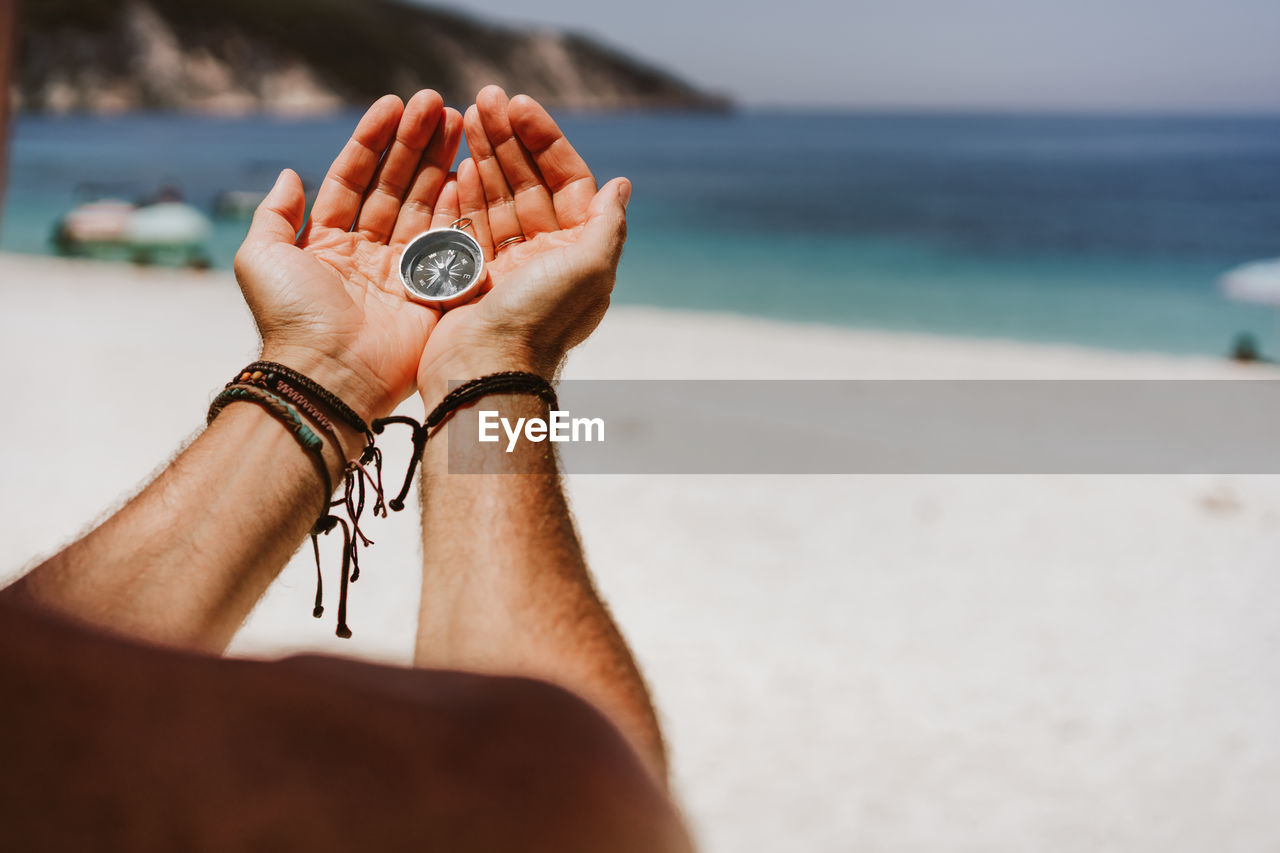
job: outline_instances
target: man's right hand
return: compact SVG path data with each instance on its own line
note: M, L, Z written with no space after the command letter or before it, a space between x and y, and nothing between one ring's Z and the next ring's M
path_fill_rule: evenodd
M490 288L483 297L446 313L432 332L419 365L418 384L428 410L445 394L449 380L466 379L501 370L526 370L552 378L567 352L595 329L608 306L626 233L625 209L632 189L627 179L615 179L597 192L593 174L543 107L523 94L509 101L501 89L492 85L481 91L462 121L471 155L459 165L457 180L461 216L470 218L490 270Z

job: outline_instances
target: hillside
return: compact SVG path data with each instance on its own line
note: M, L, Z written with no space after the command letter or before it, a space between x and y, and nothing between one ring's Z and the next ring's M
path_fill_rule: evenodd
M250 112L315 113L361 104L389 91L406 95L424 86L438 89L449 103L466 104L484 84L495 82L514 92L525 92L553 106L577 109L724 109L725 100L701 92L672 75L580 35L552 30L515 30L447 10L406 5L392 0L71 0L33 0L20 5L16 108L32 112L170 110L222 113Z

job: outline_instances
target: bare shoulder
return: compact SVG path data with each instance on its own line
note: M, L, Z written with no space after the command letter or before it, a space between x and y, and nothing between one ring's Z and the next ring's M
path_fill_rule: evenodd
M691 849L680 819L664 792L606 718L588 704L561 688L526 679L383 667L332 658L306 657L271 663L224 660L138 645L19 608L0 606L0 753L9 757L0 779L0 822L21 849L235 849L247 847L308 851L370 849L682 851Z

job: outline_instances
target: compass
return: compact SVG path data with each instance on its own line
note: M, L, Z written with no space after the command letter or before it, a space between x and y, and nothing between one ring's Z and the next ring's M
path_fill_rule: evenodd
M483 253L479 243L463 229L471 225L470 219L458 219L448 227L435 228L418 235L407 244L400 259L399 269L402 280L410 297L416 301L446 310L467 302L476 296L486 275Z

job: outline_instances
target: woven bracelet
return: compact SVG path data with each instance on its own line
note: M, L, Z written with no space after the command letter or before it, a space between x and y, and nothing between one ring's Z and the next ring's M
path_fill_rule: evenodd
M448 418L460 408L483 397L498 394L519 394L539 397L554 409L559 405L554 387L543 376L523 371L503 371L470 380L449 391L422 423L406 416L395 416L375 420L372 425L373 432L379 435L388 424L404 424L413 427L413 451L406 477L399 494L387 503L393 511L400 511L411 488L415 471L428 439Z
M424 426L429 430L434 430L452 415L456 410L477 399L496 394L520 394L538 396L554 409L557 405L557 396L553 386L544 378L536 374L520 371L507 371L491 374L468 381L451 390L427 417Z
M234 382L257 381L265 379L270 382L282 378L293 381L300 388L334 412L338 419L366 437L370 436L370 428L364 419L336 395L305 375L291 368L275 362L259 360L245 367L237 376Z
M324 500L326 511L333 491L332 479L323 455L323 439L315 433L295 407L278 395L259 387L247 385L234 385L226 388L215 397L208 411L207 423L211 423L228 404L237 401L253 402L263 408L284 425L317 464L326 490Z
M276 377L269 379L264 376L258 379L251 378L230 383L225 387L249 386L262 388L290 402L332 443L341 459L345 462L345 454L334 425L305 394L298 391L285 381ZM252 374L246 371L243 375L252 377Z

